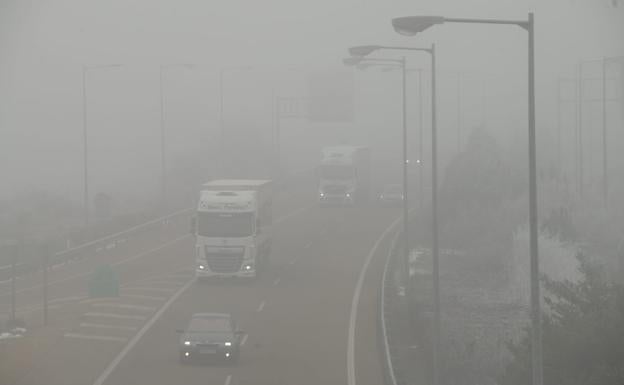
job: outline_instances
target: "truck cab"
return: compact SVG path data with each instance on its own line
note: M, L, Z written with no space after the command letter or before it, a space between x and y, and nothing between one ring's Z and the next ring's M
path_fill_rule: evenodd
M319 182L318 200L322 204L352 205L363 202L368 198L370 179L370 151L368 147L360 146L346 146L340 146L326 147L322 149L321 161L318 172Z
M265 184L256 184L249 186L240 185L239 188L255 188L255 190L237 190L231 182L225 183L221 182L202 186L210 189L201 191L193 229L196 239L196 278L226 277L254 278L268 262L271 245L272 206L270 193L267 188L261 188Z

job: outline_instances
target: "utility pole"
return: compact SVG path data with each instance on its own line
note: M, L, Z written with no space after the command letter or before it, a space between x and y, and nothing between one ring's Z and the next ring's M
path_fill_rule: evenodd
M459 154L461 151L461 106L462 108L461 99L462 74L458 70L457 75L457 153Z
M605 56L602 60L602 129L603 165L603 199L604 207L608 208L608 188L609 184L608 179L608 157L607 134L607 89L607 82L606 78L607 68L607 59Z
M42 273L43 281L42 285L43 295L43 318L44 326L48 326L48 272L50 252L50 245L47 241L43 246L42 265Z
M161 65L159 71L159 82L160 104L160 138L161 166L161 199L162 203L163 215L167 210L167 190L166 155L166 143L165 120L164 104L163 75L163 65Z
M583 90L584 88L583 71L583 67L582 62L579 62L578 67L578 135L578 171L578 189L580 197L584 196L583 195L584 179L583 140L583 120L584 94Z
M419 177L419 208L421 211L424 207L424 166L423 162L424 158L424 124L423 101L423 86L422 69L418 69L418 82L419 118L419 149L418 153L419 157L418 161Z
M83 124L83 195L84 225L86 228L89 224L89 197L88 152L88 129L87 124L88 120L87 117L87 87L86 82L87 68L84 64L82 67L82 90Z
M23 248L23 241L20 239L14 244L12 248L11 265L11 319L12 324L16 319L16 266L20 255Z

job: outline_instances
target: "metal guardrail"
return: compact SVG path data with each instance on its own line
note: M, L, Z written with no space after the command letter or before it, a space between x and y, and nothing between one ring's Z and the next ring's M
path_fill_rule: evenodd
M117 233L112 234L96 240L88 242L72 248L58 252L53 255L54 258L62 258L91 247L99 245L113 241L120 237L128 236L131 233L139 231L153 225L158 224L184 214L191 212L193 208L188 208L186 209L180 210L168 215L161 217L155 219L132 227Z
M72 260L77 260L84 256L83 252L92 249L97 252L99 248L105 249L110 245L116 244L117 242L133 233L142 231L154 225L159 224L185 214L192 212L193 208L187 208L175 212L129 228L119 232L67 249L52 254L48 262L49 266L62 264ZM17 263L15 271L17 276L36 271L41 268L40 264ZM0 266L0 279L10 279L12 265L8 265Z
M113 244L121 238L127 237L129 234L141 231L149 227L188 213L192 213L195 207L183 209L175 212L129 228L119 232L91 241L87 242L75 247L59 251L51 255L47 265L51 266L58 265L70 261L79 259L85 255L82 252L94 247L97 252L98 247L106 248L109 244ZM18 263L15 267L16 276L24 275L42 268L40 264ZM309 168L304 168L285 176L280 179L275 181L278 186L285 184L290 179L295 179L302 176L311 171ZM12 264L0 266L0 281L6 280L11 278L12 270Z
M387 289L391 281L389 275L391 271L389 268L396 254L397 241L401 233L397 233L392 242L384 267L379 296L379 305L378 334L382 348L382 358L384 370L384 376L386 385L402 385L406 382L400 380L400 376L397 376L397 372L393 363L393 356L389 341L388 324L386 320L388 313L388 308L390 299L389 294Z

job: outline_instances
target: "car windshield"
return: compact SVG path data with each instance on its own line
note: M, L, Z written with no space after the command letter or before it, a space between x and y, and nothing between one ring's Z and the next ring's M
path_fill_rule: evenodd
M231 332L232 330L231 326L230 319L226 317L205 317L202 316L198 317L193 317L190 322L187 331L189 333L216 332Z
M253 234L253 214L249 212L243 213L227 213L201 212L198 215L198 226L197 231L198 235L208 237L245 237Z

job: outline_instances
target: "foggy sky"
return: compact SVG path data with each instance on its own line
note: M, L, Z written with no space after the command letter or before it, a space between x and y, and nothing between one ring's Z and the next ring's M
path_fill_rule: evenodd
M217 148L218 126L218 72L221 67L244 64L255 67L251 71L226 73L224 99L226 127L248 127L255 130L262 143L269 143L271 90L280 94L305 96L305 71L330 67L340 69L347 47L359 44L438 45L440 72L440 147L447 161L456 146L456 81L453 77L458 70L466 72L469 79L463 91L465 136L471 128L482 123L522 157L525 147L516 145L526 126L526 33L515 27L493 29L482 26L446 26L430 30L415 39L395 35L389 23L393 16L416 14L442 14L447 16L525 19L529 10L536 12L538 123L541 158L553 142L555 83L557 76L574 76L578 59L624 55L624 9L608 7L609 1L554 0L540 1L482 0L427 1L335 0L268 0L168 1L0 0L0 173L3 177L0 199L30 188L49 189L79 201L82 191L82 65L123 64L119 67L88 72L88 114L92 192L111 191L123 200L141 201L141 194L156 194L160 172L158 75L160 64L193 63L195 68L170 67L164 71L165 107L169 167ZM285 121L284 155L291 163L303 164L317 152L311 145L307 154L302 139L315 143L355 135L354 141L376 140L385 152L399 141L399 74L374 70L356 73L356 120L353 125L336 125L335 135L328 126L314 126L300 120ZM410 79L410 127L416 127L416 83ZM428 69L428 58L410 54L409 66ZM482 79L486 79L486 113L483 117L480 98Z

